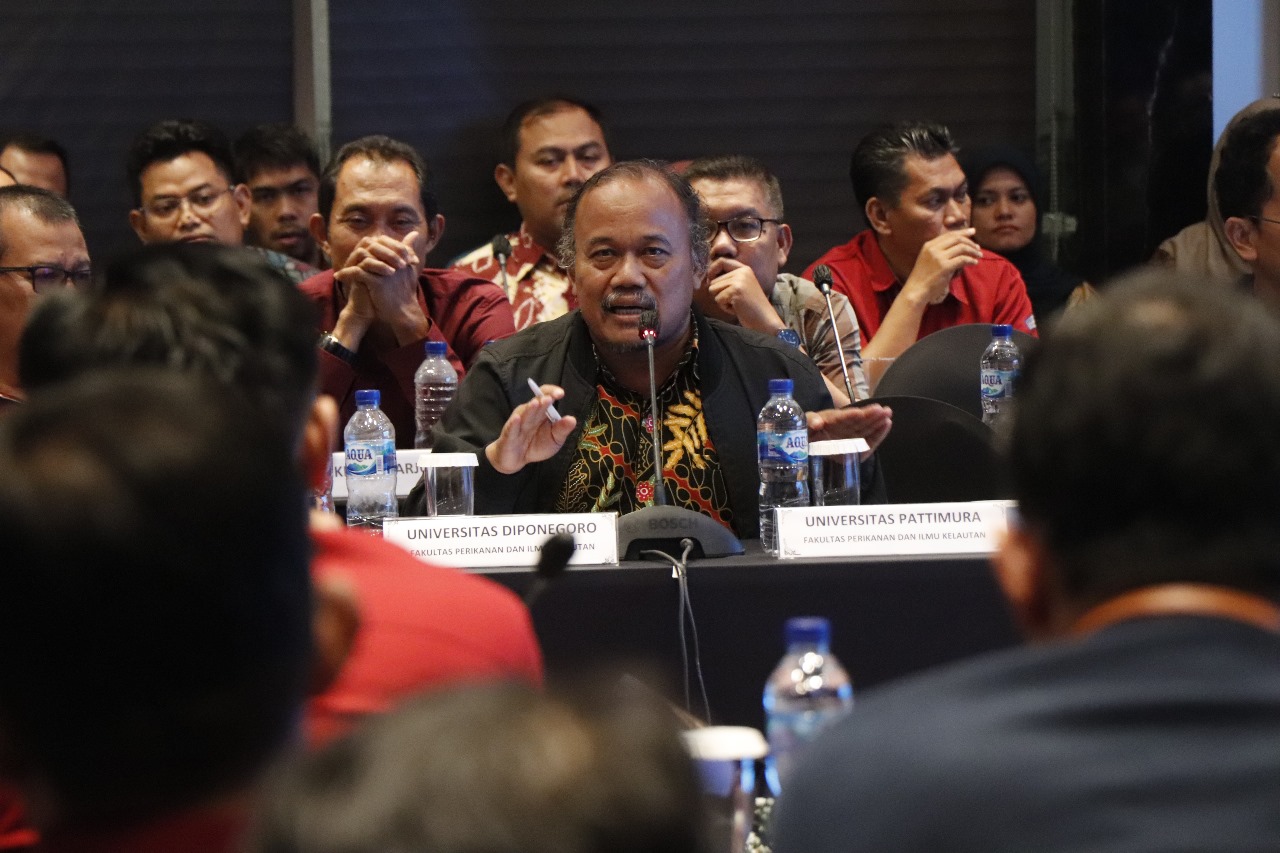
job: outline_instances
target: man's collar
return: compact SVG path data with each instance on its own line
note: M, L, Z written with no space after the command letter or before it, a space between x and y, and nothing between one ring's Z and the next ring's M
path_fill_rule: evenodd
M512 260L519 266L522 275L526 267L533 267L545 258L551 264L559 269L554 247L549 248L541 246L533 237L527 229L526 224L522 221L518 230L512 237Z
M1118 623L1134 619L1167 616L1193 616L1222 618L1240 622L1273 632L1280 632L1280 606L1264 597L1238 589L1206 584L1173 583L1144 587L1126 592L1088 610L1071 624L1071 634L1086 635Z
M904 282L899 281L892 269L880 243L879 235L872 229L868 229L867 233L871 234L870 244L867 248L866 257L871 270L871 285L873 290L878 293L884 292L896 287L900 288ZM957 287L954 276L949 286L949 294L967 305L969 301L962 288Z

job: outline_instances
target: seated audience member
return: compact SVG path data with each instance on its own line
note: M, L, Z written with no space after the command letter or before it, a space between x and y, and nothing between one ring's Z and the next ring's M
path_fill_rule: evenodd
M1190 225L1158 246L1152 260L1155 263L1173 268L1182 273L1222 286L1231 286L1250 273L1250 266L1240 258L1228 239L1218 201L1215 179L1223 146L1230 131L1243 119L1260 112L1280 109L1280 95L1272 95L1253 102L1235 114L1223 130L1215 146L1210 163L1207 185L1207 214L1205 219Z
M307 280L301 288L320 308L321 391L338 400L343 423L355 412L355 390L375 388L381 392L381 407L394 425L398 446L412 447L415 432L413 376L423 357L427 339L446 342L453 366L462 377L488 341L506 337L514 331L510 304L499 287L456 271L424 268L425 257L441 238L445 224L430 187L426 164L411 146L384 136L368 136L342 146L328 166L321 180L320 211L310 219L313 234L334 268Z
M243 246L252 204L250 192L243 184L235 183L235 168L230 144L220 130L206 122L181 119L160 121L143 131L132 143L127 160L128 178L136 206L129 214L130 225L143 244L174 242L215 242L230 246ZM270 249L252 247L297 283L315 273L312 267Z
M32 133L21 132L0 137L0 166L14 178L15 182L45 189L64 198L68 197L69 177L68 157L65 148L55 140Z
M219 380L253 400L257 417L278 423L293 436L297 464L313 490L325 482L336 424L336 406L331 398L315 394L317 370L312 306L288 281L259 258L226 247L155 246L115 262L96 291L51 301L34 314L22 351L22 375L34 393L72 377L112 365L151 364L188 375ZM328 738L365 715L381 712L426 687L465 680L511 678L541 683L541 656L527 610L513 593L487 579L419 562L399 547L337 526L332 516L317 515L312 531L312 575L327 593L336 583L349 590L360 620L355 646L343 662L341 652L322 642L337 678L309 701L306 721L312 741ZM332 606L322 627L341 628L352 623L341 601L323 601Z
M612 163L599 110L583 102L559 96L523 102L512 110L503 127L504 160L495 167L494 178L508 200L516 205L523 220L517 232L505 235L512 249L502 265L495 256L492 242L457 258L452 266L468 274L482 277L504 287L512 304L517 330L558 317L575 308L575 299L567 275L558 265L556 249L569 200L589 177Z
M87 284L91 276L89 255L75 211L65 199L47 190L19 185L0 188L0 408L23 398L19 375L18 354L20 338L32 306L44 295L67 286Z
M1150 271L1061 317L1026 361L1008 455L1020 512L994 561L997 575L1026 632L1040 644L994 653L864 694L853 713L819 738L787 779L774 815L774 849L780 853L947 850L1020 851L1266 850L1280 838L1280 592L1280 372L1280 324L1245 296Z
M784 220L783 202L779 180L759 161L749 157L729 156L694 160L683 173L705 203L717 231L711 237L710 265L705 286L694 291L695 304L708 316L776 336L806 353L820 367L837 407L850 403L845 386L845 370L857 400L870 396L862 368L857 320L846 297L833 291L831 305L845 357L844 371L825 299L812 281L779 271L786 262L793 243L792 229Z
M35 396L0 422L0 534L5 544L0 629L8 676L0 687L0 775L20 788L48 851L133 850L232 851L244 824L247 795L260 773L293 736L313 663L305 500L286 434L227 389L156 371L104 372Z
M609 694L557 699L514 684L434 694L364 727L349 738L287 767L265 798L249 849L255 853L358 853L399 850L444 853L702 853L706 850L699 784L667 709Z
M1224 230L1233 249L1251 270L1239 280L1239 286L1248 289L1274 311L1280 312L1280 108L1256 112L1240 120L1227 132L1215 178L1218 208L1224 219Z
M968 182L955 157L956 148L949 130L940 125L909 121L873 130L858 143L850 160L853 190L870 226L846 244L831 249L806 270L805 277L812 278L813 268L822 263L831 268L835 288L848 297L858 317L865 359L894 358L921 337L948 326L970 323L1005 323L1035 335L1036 322L1023 280L1011 263L983 250L974 240Z
M1093 288L1080 276L1060 269L1049 256L1042 233L1043 214L1042 203L1047 201L1047 193L1039 171L1031 160L1020 151L1010 146L994 146L961 155L961 162L969 184L975 240L984 250L998 253L1014 264L1024 282L1036 316L1042 324L1070 305L1095 295Z
M809 412L811 438L864 435L874 449L890 428L890 411L880 406L834 411L820 372L809 358L771 336L706 318L692 307L694 291L703 283L710 258L705 208L687 181L652 160L616 164L592 177L570 202L560 254L577 294L579 308L567 316L533 326L483 351L435 430L436 450L477 452L476 505L477 513L617 511L620 515L653 504L655 488L646 346L640 335L641 313L652 308L658 317L654 359L661 412L662 483L672 503L708 515L744 539L758 536L756 416L768 398L768 379L792 377L797 401ZM564 418L552 423L547 412L553 401ZM421 508L421 484L409 504ZM533 396L528 380L541 384L541 395Z
M309 227L311 217L318 212L318 191L321 168L314 144L302 130L290 124L258 125L239 137L233 145L238 180L249 189L251 202L249 221L245 237L245 243L285 254L317 270L324 268L323 258Z

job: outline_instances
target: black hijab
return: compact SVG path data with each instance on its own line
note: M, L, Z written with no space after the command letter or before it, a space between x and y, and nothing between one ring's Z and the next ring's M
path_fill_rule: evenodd
M1047 201L1047 193L1040 173L1033 161L1016 148L1001 145L978 149L970 153L962 154L961 165L967 177L971 196L975 194L988 173L994 168L1005 167L1019 175L1026 184L1036 208L1036 234L1025 247L1003 255L1019 270L1025 283L1038 322L1042 324L1064 307L1072 291L1085 280L1081 277L1061 269L1050 260L1042 234L1043 216L1042 199Z

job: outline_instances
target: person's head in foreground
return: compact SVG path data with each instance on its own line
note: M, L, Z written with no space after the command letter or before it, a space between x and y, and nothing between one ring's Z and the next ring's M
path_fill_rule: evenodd
M1026 634L1043 642L983 655L864 693L857 710L827 731L786 779L774 816L774 849L780 853L842 853L944 850L1016 851L1269 849L1280 834L1280 553L1280 324L1246 295L1154 270L1111 285L1105 294L1064 315L1026 359L1008 450L1019 516L994 559L997 576Z
M1058 329L1050 342L1029 357L1020 385L1009 459L1021 516L998 563L1005 586L1027 626L1036 633L1065 634L1082 614L1102 603L1144 588L1175 584L1207 585L1273 598L1280 589L1280 376L1280 326L1249 300L1161 273L1150 273L1113 288L1105 301Z
M289 767L264 799L260 824L250 848L255 853L352 853L398 850L432 851L436 853L699 853L704 850L698 782L667 709L618 690L596 691L573 697L551 696L517 684L495 684L431 694L385 717L375 719L346 739Z
M295 730L310 670L311 603L304 491L291 455L291 438L237 396L188 376L143 370L103 372L34 395L0 424L0 531L6 554L0 565L0 643L6 651L8 676L0 687L0 772L22 789L36 825L51 834L80 834L135 824L226 800L245 789Z

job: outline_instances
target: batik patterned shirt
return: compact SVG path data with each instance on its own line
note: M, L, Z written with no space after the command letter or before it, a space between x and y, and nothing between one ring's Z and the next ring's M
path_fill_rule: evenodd
M579 440L578 453L555 505L558 512L615 511L622 515L654 504L653 435L649 396L622 387L601 363L597 380L597 400ZM732 522L727 489L714 445L703 417L701 387L697 365L697 337L669 380L658 391L658 407L662 414L661 444L663 477L669 504L688 508L708 516L729 528Z

